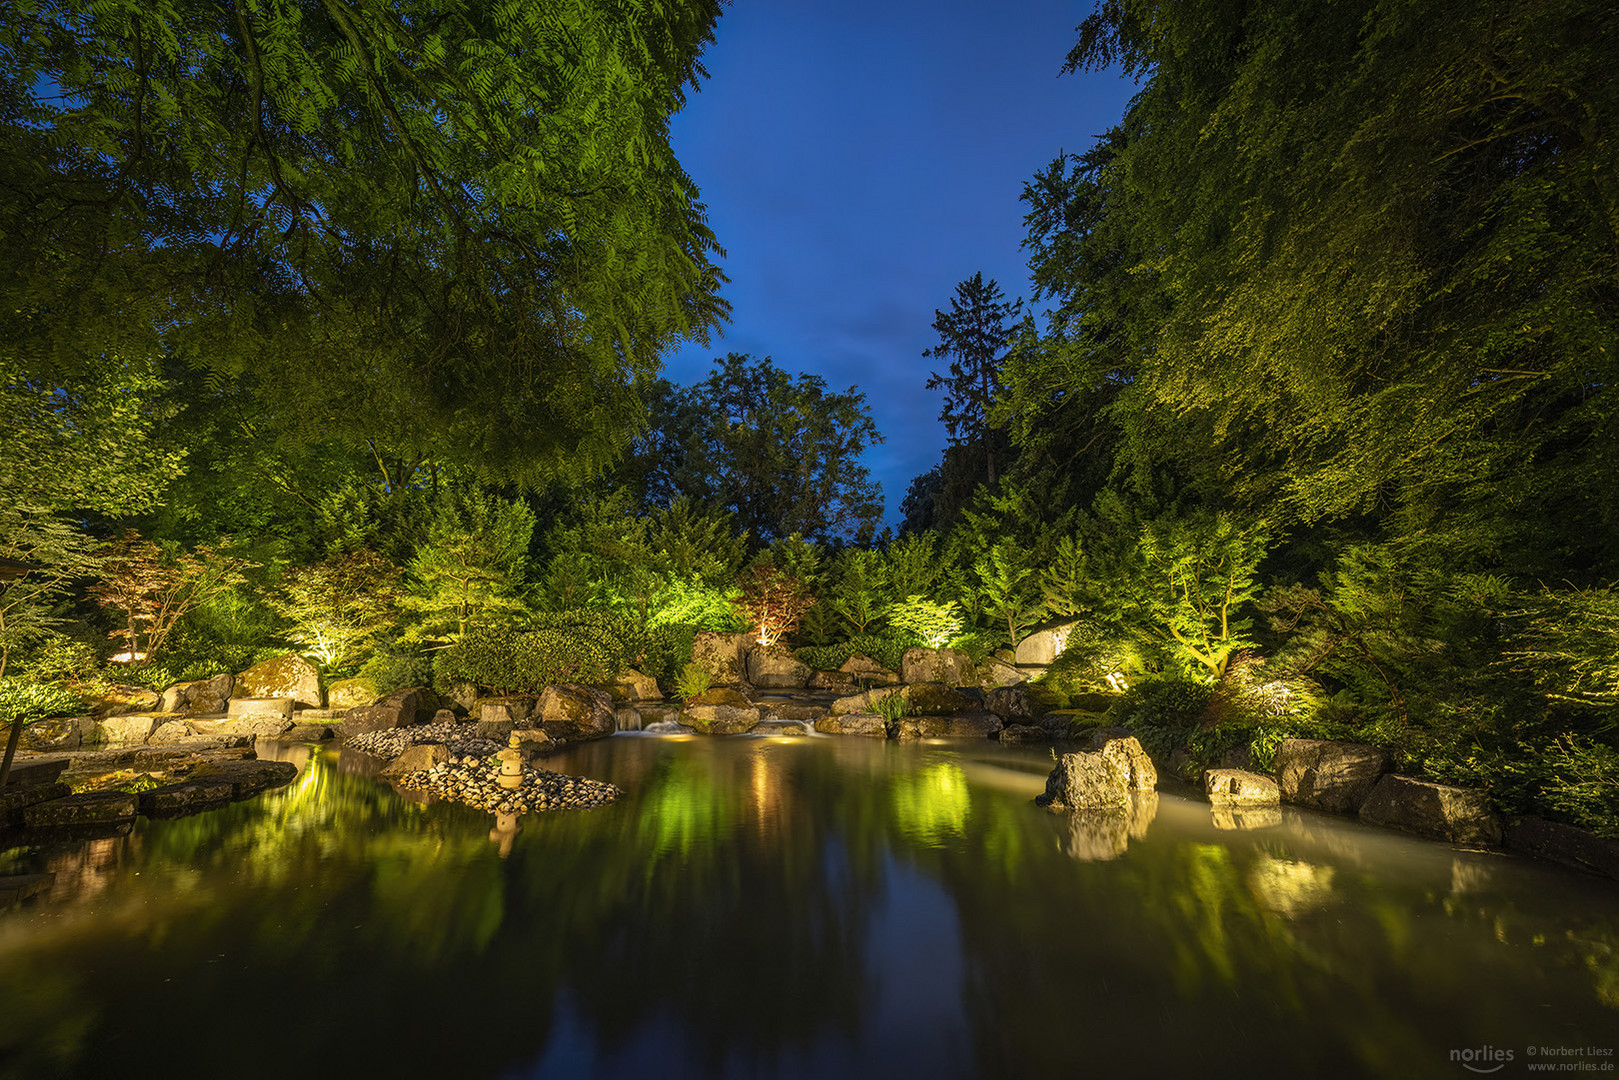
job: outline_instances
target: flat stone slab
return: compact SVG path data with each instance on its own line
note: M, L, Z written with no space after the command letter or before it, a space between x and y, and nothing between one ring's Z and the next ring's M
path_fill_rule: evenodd
M296 777L299 767L291 762L253 759L238 761L212 762L199 766L188 778L189 782L222 781L232 784L234 799L244 799L270 788L283 786Z
M279 716L291 720L294 708L294 700L289 697L277 697L273 698L234 698L229 701L226 714L228 718L234 718L265 715Z
M68 756L56 756L14 760L7 779L7 787L14 785L26 785L47 784L55 782L71 761Z
M306 742L315 742L324 741L332 738L332 730L328 725L320 724L299 724L281 734L279 738L291 741Z
M762 721L752 730L751 734L763 736L780 737L806 737L809 733L802 723L785 720L766 719Z
M1619 879L1619 840L1608 839L1582 829L1533 817L1527 817L1506 828L1504 837L1507 848L1577 868Z
M851 735L883 738L887 738L887 722L881 715L861 713L850 713L841 715L822 717L814 722L815 730L824 734Z
M231 801L235 794L235 785L228 779L209 780L205 779L176 783L139 793L138 800L140 812L148 817L164 817L181 816L223 806Z
M1383 777L1361 808L1359 817L1366 822L1458 844L1494 846L1502 841L1501 825L1491 806L1488 794L1483 791L1462 789L1390 774Z
M68 796L73 792L68 784L53 780L47 783L14 786L10 784L0 792L0 825L22 825L25 810L29 807Z
M35 804L24 809L24 821L30 828L46 828L117 822L135 818L138 808L136 796L120 792L88 792Z
M0 876L0 905L14 904L48 891L54 883L56 874L48 872L36 874Z

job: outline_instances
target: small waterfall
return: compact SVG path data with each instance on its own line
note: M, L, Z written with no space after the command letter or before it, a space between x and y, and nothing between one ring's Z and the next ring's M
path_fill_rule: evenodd
M631 707L621 707L616 710L616 730L620 732L643 730L642 715L638 709Z

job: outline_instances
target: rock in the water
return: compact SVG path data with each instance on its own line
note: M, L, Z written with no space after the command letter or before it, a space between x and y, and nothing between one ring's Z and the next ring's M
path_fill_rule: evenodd
M294 703L292 698L236 698L229 701L227 714L230 718L271 715L289 719L293 716Z
M826 693L842 696L856 694L860 688L855 679L850 676L837 671L814 671L805 687L807 690L818 693Z
M1043 706L1035 699L1026 683L1011 686L997 687L987 691L986 702L988 709L998 715L1008 724L1020 723L1025 724L1032 723L1035 717L1043 712Z
M883 716L875 714L848 713L839 715L823 717L815 721L814 726L816 731L827 734L856 735L883 738L887 738L887 723Z
M145 743L160 723L154 716L135 714L108 718L96 724L97 741L116 744Z
M1063 650L1070 633L1076 624L1072 622L1036 631L1019 641L1015 649L1014 663L1018 665L1044 666L1053 663Z
M907 716L898 721L901 738L987 738L1003 730L1002 720L991 712L967 712L944 716Z
M451 755L444 743L426 743L412 745L386 765L381 771L380 775L386 777L404 773L426 771L435 765L448 761Z
M771 646L753 646L746 651L746 668L748 681L755 687L770 689L800 689L807 685L813 670L800 661L783 645L779 643Z
M326 697L328 708L345 713L348 709L373 705L379 701L382 696L373 680L363 677L354 677L333 682L328 686Z
M663 695L655 678L633 669L624 672L608 689L613 699L631 703L662 700Z
M1360 809L1360 818L1367 822L1458 844L1498 846L1502 838L1501 824L1493 810L1487 792L1452 787L1390 774L1381 779Z
M908 686L874 688L864 692L837 699L831 704L830 711L831 716L860 713L869 713L876 710L880 701L893 695L897 695L904 701L909 702L912 688Z
M1124 806L1075 810L1067 815L1069 835L1062 848L1069 857L1081 861L1108 861L1123 856L1130 840L1144 838L1158 810L1159 796L1155 791L1136 791L1129 796Z
M146 740L149 745L159 745L175 743L193 736L195 732L190 722L182 720L170 720L159 725Z
M1046 791L1034 801L1053 810L1078 810L1128 807L1130 800L1129 780L1113 760L1098 752L1079 752L1062 755L1048 777Z
M1212 805L1212 821L1215 827L1223 830L1242 831L1281 826L1283 819L1282 812L1279 806L1228 803Z
M799 722L785 720L768 719L760 721L750 734L758 736L787 737L804 737L808 735L807 729Z
M949 687L959 687L973 682L973 665L970 655L961 650L949 649L917 648L908 649L902 656L901 678L906 684L939 683Z
M364 733L393 728L414 726L417 722L420 703L422 696L422 688L407 688L389 695L376 705L352 708L345 714L344 732L346 739Z
M828 706L811 703L774 702L767 706L768 716L782 720L799 721L811 723L829 714Z
M1052 741L1052 736L1046 729L1032 724L1012 724L1003 728L999 734L999 740L1004 744L1027 743L1046 743Z
M1619 840L1606 839L1586 830L1533 817L1526 817L1506 828L1504 837L1506 847L1619 880Z
M300 655L290 653L260 663L237 675L231 696L239 698L291 698L301 707L318 708L323 706L318 670Z
M1321 740L1290 739L1282 742L1276 751L1275 766L1282 799L1290 803L1338 813L1352 813L1358 811L1391 765L1389 754L1371 745Z
M196 781L227 782L231 784L234 798L243 799L266 789L283 786L296 777L299 767L291 762L270 760L251 759L250 760L211 762L200 766L186 779Z
M286 717L274 714L250 714L222 723L217 730L221 733L237 735L252 735L274 738L282 735L294 726L292 721Z
M332 738L331 727L318 724L298 724L283 733L281 737L290 741L305 742L317 742Z
M899 674L888 668L862 653L852 653L838 669L839 673L852 679L858 684L868 686L890 686L899 684L902 680Z
M547 687L538 702L534 721L554 740L568 742L584 741L610 736L616 732L616 722L610 697L604 692L581 684L565 683Z
M911 714L934 716L982 710L982 702L978 697L940 682L924 682L910 685L906 696Z
M700 733L711 735L742 734L754 729L760 723L760 710L752 706L742 707L724 704L691 704L681 711L680 723Z
M225 712L234 688L234 678L229 674L220 674L206 680L188 682L172 685L163 691L158 711L194 715L216 714Z
M53 778L47 781L16 783L8 781L8 785L0 791L0 826L14 826L22 823L24 812L29 807L69 796L72 792L68 784L57 781Z
M150 817L181 816L219 807L232 800L235 788L229 780L192 780L167 785L140 793L138 797L140 812Z
M725 634L709 632L698 632L694 638L691 663L709 674L712 684L720 686L736 686L744 682L744 650L750 638L745 633Z
M1207 770L1204 775L1204 787L1210 802L1217 804L1272 805L1279 803L1280 796L1278 786L1271 778L1241 769L1215 768Z
M23 809L24 820L28 826L36 828L72 826L122 821L134 818L138 809L136 796L115 791L111 792L88 792L34 804Z
M1125 776L1127 784L1132 790L1156 790L1157 772L1149 756L1136 738L1127 735L1109 738L1102 745L1101 753Z

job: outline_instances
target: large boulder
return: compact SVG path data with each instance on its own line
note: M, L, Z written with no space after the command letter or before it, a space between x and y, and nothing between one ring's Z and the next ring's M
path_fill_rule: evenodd
M838 669L839 673L849 677L858 685L871 686L895 686L902 681L900 675L865 654L853 652Z
M407 688L391 694L376 705L352 708L344 714L343 732L345 739L368 732L412 726L418 722L424 688Z
M982 711L983 706L981 698L941 682L923 682L910 685L907 700L912 714L936 716L973 711Z
M867 691L834 700L830 708L831 715L835 716L876 712L879 701L896 694L904 701L910 701L912 688L907 686L873 688Z
M988 738L1001 731L1004 725L999 717L992 713L984 712L968 712L942 716L908 716L901 719L898 725L901 738Z
M1052 736L1046 729L1030 724L1009 724L1000 731L998 737L1003 744L1026 743L1048 743L1052 741Z
M882 716L874 714L850 713L833 716L822 717L814 722L815 731L826 734L855 735L883 738L887 738L887 724Z
M1282 799L1289 803L1339 813L1357 812L1392 764L1387 752L1370 745L1322 740L1290 739L1279 744L1275 759L1275 771Z
M970 655L963 651L952 649L935 649L918 647L907 650L902 656L901 678L906 684L929 683L941 683L951 688L972 683L974 668Z
M610 736L618 730L610 696L604 692L582 684L564 683L547 687L539 699L533 719L553 740L561 742L585 741Z
M136 714L106 718L96 724L96 741L115 744L145 743L149 737L157 727L160 721L152 715Z
M986 695L987 708L999 716L1008 724L1029 723L1044 712L1044 706L1030 690L1026 684L1018 684L990 689Z
M196 733L191 723L186 720L169 720L159 725L146 740L149 745L160 745L177 743L193 737Z
M427 771L435 765L448 761L450 755L444 743L419 743L407 748L384 767L378 775L386 777L397 776L407 773Z
M628 669L608 687L608 691L615 700L632 703L662 700L663 694L655 678L633 669Z
M702 734L714 735L741 734L753 730L760 722L760 709L750 705L693 703L686 706L680 713L679 722Z
M778 643L770 646L753 646L746 651L747 681L756 687L771 689L800 689L806 686L813 672L811 668L797 659L784 645Z
M276 713L248 713L223 722L216 730L221 734L262 736L272 738L279 737L294 728L294 723L289 717Z
M231 696L239 698L292 698L300 707L321 708L323 703L318 670L299 654L289 653L260 663L237 675Z
M133 819L138 812L137 796L115 791L111 792L86 792L31 805L22 810L25 824L34 828L65 827L116 822Z
M96 722L92 716L46 718L27 725L21 733L19 745L22 749L37 752L79 750L85 743L96 741Z
M100 717L163 711L161 693L144 687L122 686L113 686L91 697L91 710L93 715Z
M1048 666L1061 654L1071 631L1076 624L1071 622L1037 630L1018 642L1014 652L1014 661L1016 665Z
M369 706L378 702L382 696L373 680L363 677L355 677L335 681L328 686L326 695L327 707L343 713L352 708Z
M5 788L0 790L0 827L22 825L25 810L34 805L67 797L72 793L69 785L53 778L47 781L19 783L9 782Z
M1125 735L1108 738L1102 743L1101 752L1104 758L1112 762L1125 777L1129 787L1134 790L1156 790L1157 772L1149 756L1135 737Z
M805 687L810 691L820 693L828 693L840 696L848 696L860 692L860 686L853 677L840 671L814 671Z
M1204 778L1205 791L1211 803L1219 805L1231 804L1246 805L1277 805L1280 800L1278 785L1273 779L1247 770L1231 768L1213 768L1205 771Z
M1504 839L1508 848L1613 878L1619 879L1619 840L1607 839L1579 828L1534 817L1524 817L1506 829Z
M163 691L157 711L195 715L225 713L234 688L233 675L221 674L206 680L188 682L171 685Z
M192 781L230 783L234 798L243 799L270 788L284 786L297 776L299 766L289 761L250 759L229 761L212 761L199 766L186 779Z
M980 685L989 688L1015 686L1027 682L1027 675L1012 664L998 657L988 657L977 668L977 680Z
M496 722L507 721L520 724L531 719L535 714L538 698L531 695L510 695L484 698L478 700L476 715L480 720Z
M1488 794L1483 791L1457 788L1390 774L1383 776L1359 810L1361 819L1369 823L1397 829L1430 838L1468 845L1498 845L1502 839L1501 823L1491 807Z
M293 716L294 703L291 698L238 698L230 701L226 716L232 719L253 716L276 716L289 719Z
M712 684L722 686L737 686L745 681L744 650L750 639L749 635L741 633L727 634L708 632L698 632L694 638L691 663L709 674Z
M1036 797L1037 804L1056 810L1078 810L1116 808L1122 810L1128 807L1130 802L1129 778L1118 767L1115 761L1098 752L1079 752L1062 755L1048 777L1045 793Z

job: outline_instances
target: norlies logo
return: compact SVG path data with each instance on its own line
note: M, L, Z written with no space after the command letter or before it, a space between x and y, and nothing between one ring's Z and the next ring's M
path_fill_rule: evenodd
M1500 1049L1487 1045L1482 1047L1454 1050L1450 1050L1450 1060L1475 1073L1486 1074L1497 1072L1514 1059L1513 1051Z

